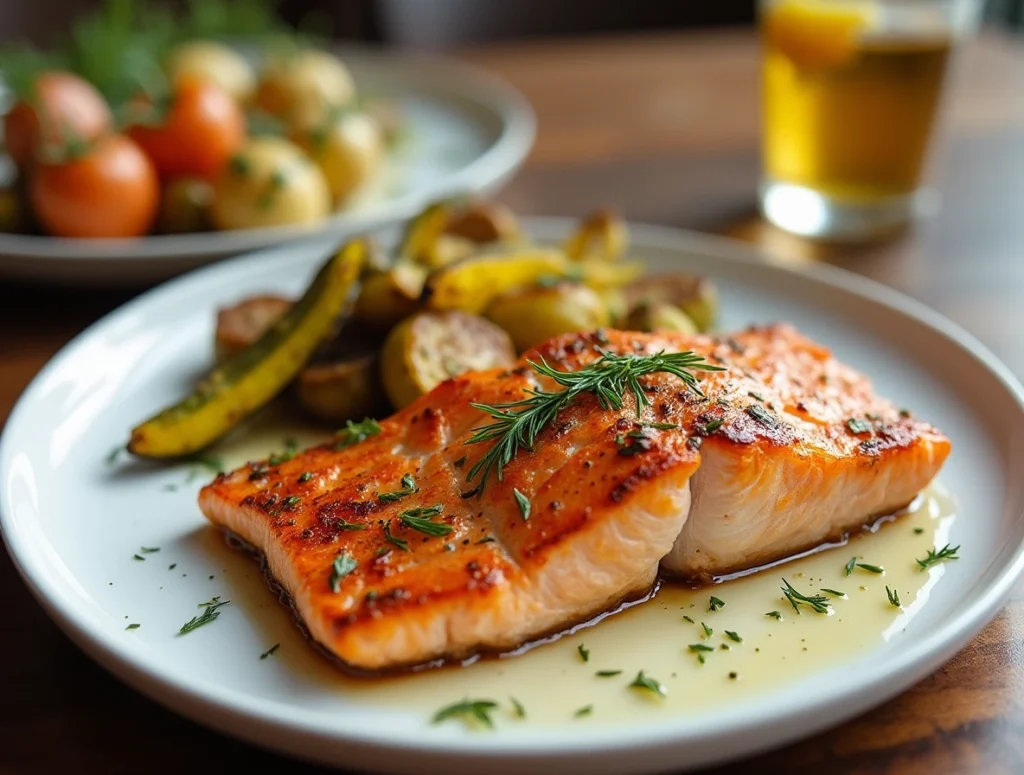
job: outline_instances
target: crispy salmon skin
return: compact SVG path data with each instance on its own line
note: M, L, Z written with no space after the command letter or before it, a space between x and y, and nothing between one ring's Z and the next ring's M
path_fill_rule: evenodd
M568 628L651 588L657 573L701 579L787 556L907 503L935 475L950 449L946 437L875 396L866 379L787 326L772 326L723 338L610 331L559 337L526 354L515 369L468 373L448 381L380 424L380 433L353 445L324 443L275 466L260 460L218 478L200 491L199 504L207 517L265 553L268 569L289 595L312 638L355 671L379 671L515 648L533 639ZM474 430L489 420L473 403L492 405L524 399L527 390L554 388L525 362L542 358L559 371L575 371L600 358L603 351L641 355L689 350L702 354L723 371L697 374L702 396L670 373L643 377L648 404L639 419L631 396L620 409L605 408L585 393L543 430L531 450L522 451L479 493L466 477L491 444L466 444Z

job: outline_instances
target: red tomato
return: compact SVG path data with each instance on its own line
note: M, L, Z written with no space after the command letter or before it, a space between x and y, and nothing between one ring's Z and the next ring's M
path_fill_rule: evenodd
M159 204L159 180L152 163L135 143L123 135L107 135L86 148L83 154L60 163L38 163L34 168L30 183L30 200L37 218L48 233L64 237L135 237L148 232L156 216Z
M217 176L244 140L246 132L245 117L241 107L222 89L214 84L193 79L183 79L178 84L171 104L161 124L156 127L139 123L131 127L128 133L146 152L163 178L186 176L212 178Z
M112 120L110 109L98 91L88 82L76 75L61 71L50 71L39 74L34 82L32 96L17 102L4 118L4 142L10 156L20 169L26 169L34 160L42 142L60 148L70 142L76 143L89 142L110 131Z

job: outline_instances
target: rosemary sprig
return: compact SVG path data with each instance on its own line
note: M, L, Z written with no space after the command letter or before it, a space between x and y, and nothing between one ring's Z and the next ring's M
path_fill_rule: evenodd
M220 615L218 609L230 603L230 601L221 601L219 596L218 596L205 603L201 603L198 607L205 607L203 613L191 619L180 628L179 634L186 634L217 619Z
M412 474L406 472L401 479L401 489L389 492L378 493L377 497L379 501L385 503L396 502L409 495L415 494L418 490L415 480Z
M929 549L925 558L916 560L919 567L923 570L942 561L959 559L957 552L961 546L952 547L948 544L937 551Z
M501 482L504 468L524 449L531 449L542 430L555 420L557 416L583 394L595 395L602 409L622 409L627 392L633 394L638 421L642 410L650 404L639 378L654 373L669 373L681 379L689 390L703 396L693 371L722 371L720 367L706 363L703 357L690 351L678 353L662 352L651 355L619 354L606 352L596 361L577 371L564 373L553 368L542 358L539 363L527 361L537 373L552 380L565 389L556 391L526 390L528 397L518 401L491 405L472 403L473 407L487 414L493 422L473 429L474 433L465 443L470 444L494 442L492 446L471 469L467 477L467 483L481 477L477 492L482 491L492 471Z
M781 588L785 596L797 614L801 613L798 605L803 604L808 606L817 613L828 614L830 604L827 597L823 595L814 595L808 596L798 592L784 577L782 580L785 586Z
M446 523L432 521L432 517L440 515L443 510L443 505L438 504L433 506L414 508L403 512L399 515L399 519L403 526L416 530L429 536L436 537L446 535L454 529Z
M498 707L498 703L491 700L472 700L466 699L443 708L435 714L432 721L437 724L449 719L461 719L467 722L471 720L476 722L487 728L493 728L494 724L489 714Z

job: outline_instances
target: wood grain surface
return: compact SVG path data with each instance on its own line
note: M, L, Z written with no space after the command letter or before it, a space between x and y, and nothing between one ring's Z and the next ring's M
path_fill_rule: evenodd
M1024 43L989 32L966 48L950 93L937 184L944 197L941 213L887 243L854 249L815 245L783 235L757 219L754 198L758 175L758 52L754 37L741 31L512 44L466 51L463 56L506 77L533 102L539 117L539 138L526 168L500 197L521 213L578 215L592 207L612 203L629 218L722 233L749 241L785 261L828 261L883 281L929 304L970 330L1021 376L1024 371ZM162 773L244 771L267 766L294 772L320 771L220 736L176 716L130 690L87 659L47 620L4 555L0 556L0 587L5 614L0 621L0 773ZM1006 610L945 667L898 698L849 723L784 749L712 770L716 773L785 772L860 774L1022 773L1024 764L1024 589L1018 588ZM16 398L45 361L79 331L138 291L61 291L0 280L0 422L5 420Z

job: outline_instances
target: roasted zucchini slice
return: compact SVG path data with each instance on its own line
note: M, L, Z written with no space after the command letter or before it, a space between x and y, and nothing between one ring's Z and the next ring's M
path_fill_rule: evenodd
M628 245L628 232L625 222L618 216L607 210L598 210L582 220L575 231L563 244L564 253L572 260L594 259L604 261L614 261L623 257Z
M215 337L215 350L219 362L244 350L260 339L294 304L294 300L274 295L261 295L246 298L234 305L218 310Z
M347 244L322 267L305 293L260 339L210 372L200 383L192 394L133 429L128 450L139 457L168 458L191 454L205 448L282 391L295 377L319 345L332 331L338 318L349 303L351 292L366 259L368 245L362 239Z
M702 333L711 330L714 326L717 315L717 291L713 282L707 278L684 273L664 273L649 275L635 281L623 288L630 310L642 303L667 303L677 307L686 313Z
M471 370L483 370L496 367L511 367L515 361L515 352L508 334L496 325L480 317L456 311L441 312L421 312L407 319L393 329L388 336L381 354L381 376L388 398L396 409L404 407L445 380Z
M436 203L427 208L410 223L398 247L398 256L417 262L431 269L436 269L472 254L480 245L512 242L519 238L520 232L518 221L512 212L505 206L489 202L477 202L461 203L453 200Z
M487 307L485 315L509 334L518 352L522 352L546 340L563 333L590 331L611 325L609 310L598 292L584 285L570 282L560 282L553 286L520 289L495 298Z

